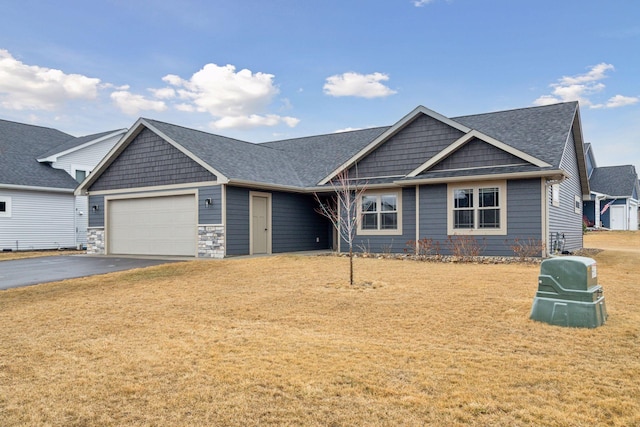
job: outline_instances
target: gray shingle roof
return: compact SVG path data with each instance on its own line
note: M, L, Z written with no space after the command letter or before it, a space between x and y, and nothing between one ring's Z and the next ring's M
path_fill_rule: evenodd
M616 197L631 197L637 182L638 177L634 165L622 165L618 166L599 167L594 169L590 179L590 187L592 191Z
M277 150L287 155L301 180L304 186L314 186L338 167L349 159L385 131L389 127L379 127L367 129L307 137L276 141L260 144Z
M230 179L298 187L312 187L385 132L390 126L372 128L355 131L281 140L255 144L149 119L143 120ZM578 106L577 101L551 105L457 117L452 120L479 131L551 165L550 169L559 168L563 152ZM544 170L531 165L526 171Z
M0 120L0 184L10 185L73 189L78 183L64 171L53 168L45 164L38 163L36 159L43 153L75 137L54 129L18 123L4 120Z
M559 168L565 146L578 105L577 101L543 106L526 108L467 116L455 117L451 119L466 126L484 133L519 150L544 161L554 167Z

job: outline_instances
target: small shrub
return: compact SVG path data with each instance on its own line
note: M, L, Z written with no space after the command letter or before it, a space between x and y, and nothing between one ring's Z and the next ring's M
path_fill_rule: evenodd
M509 243L510 248L519 259L520 261L524 261L526 258L537 257L541 256L542 251L545 249L545 244L542 240L533 238L527 238L526 240L522 240L516 237L510 245ZM508 244L508 241L505 242Z
M382 248L382 253L386 256L390 256L393 251L393 238L390 244L383 244L381 250Z
M447 247L454 257L465 259L476 257L480 256L486 247L485 239L483 238L481 244L474 236L468 235L457 235L448 236L446 244Z
M365 258L371 257L370 242L369 240L365 240L367 241L359 245L357 245L357 248L361 254L362 257Z
M423 258L433 254L434 252L439 256L439 241L434 243L433 239L429 238L423 238L418 240L410 240L406 242L407 248L405 248L405 253L411 253L415 256L419 258Z

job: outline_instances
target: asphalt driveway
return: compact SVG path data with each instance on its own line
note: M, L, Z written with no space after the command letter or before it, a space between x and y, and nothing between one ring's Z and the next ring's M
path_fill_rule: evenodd
M63 256L52 256L2 261L0 263L0 290L68 279L95 275L169 263L179 261L167 259L147 259L124 257L110 257L79 255L67 255Z

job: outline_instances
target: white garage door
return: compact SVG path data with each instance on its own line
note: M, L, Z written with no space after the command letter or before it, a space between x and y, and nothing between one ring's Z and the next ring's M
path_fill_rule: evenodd
M194 194L186 195L114 200L108 201L107 233L108 243L107 250L109 254L160 255L196 256L197 247L197 204Z

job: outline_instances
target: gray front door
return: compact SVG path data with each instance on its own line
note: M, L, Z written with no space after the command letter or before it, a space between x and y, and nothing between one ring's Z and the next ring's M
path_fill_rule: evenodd
M252 254L264 254L268 253L268 238L269 234L268 225L269 224L268 217L268 197L253 195L252 200Z

